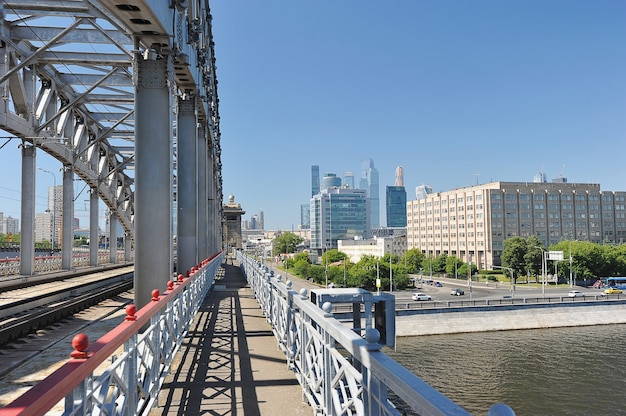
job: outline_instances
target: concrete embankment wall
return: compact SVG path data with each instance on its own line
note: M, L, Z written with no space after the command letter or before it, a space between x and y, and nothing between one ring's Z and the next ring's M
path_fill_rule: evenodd
M501 305L495 306L450 308L396 311L396 336L403 336L427 335L510 330L548 328L558 327L626 323L626 301L617 300L600 302L578 302L570 304Z

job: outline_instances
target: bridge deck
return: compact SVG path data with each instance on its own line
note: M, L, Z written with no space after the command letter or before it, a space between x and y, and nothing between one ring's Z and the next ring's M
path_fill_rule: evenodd
M189 334L177 355L159 396L157 406L151 411L150 416L191 414L268 415L288 414L293 415L312 415L312 408L302 400L301 388L292 372L288 369L284 354L278 349L276 340L238 265L229 262L221 267L216 277L215 289L209 292L190 329Z

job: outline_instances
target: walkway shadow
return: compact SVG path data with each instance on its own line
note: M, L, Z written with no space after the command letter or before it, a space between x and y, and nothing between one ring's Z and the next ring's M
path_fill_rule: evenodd
M239 267L235 265L223 264L217 275L214 288L207 296L193 323L159 395L158 403L149 415L242 415L285 414L285 400L294 401L295 406L302 406L310 414L311 408L302 402L301 389L293 373L288 370L283 353L278 350L276 340ZM284 411L276 414L269 410L274 407Z

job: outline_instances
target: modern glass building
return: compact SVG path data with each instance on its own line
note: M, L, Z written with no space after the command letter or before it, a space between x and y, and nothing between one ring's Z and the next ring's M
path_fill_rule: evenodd
M304 229L309 229L310 227L310 204L302 204L301 207L301 228Z
M311 199L310 206L311 250L324 250L337 248L337 240L353 239L356 237L367 238L369 234L368 207L366 191L362 189L355 189L333 187L320 191L322 192Z
M312 165L311 168L311 197L320 193L320 179L319 166L317 165Z
M380 212L379 189L379 171L374 167L374 163L372 159L366 159L362 165L362 173L360 183L360 188L367 190L367 197L369 200L370 209L369 210L370 214L369 225L370 229L378 228L380 225Z
M322 178L321 190L327 189L333 187L341 187L342 183L341 178L339 177L334 173L325 173L323 179Z
M407 223L406 217L407 209L406 200L407 202L407 195L404 186L386 186L386 221L387 227L406 227Z

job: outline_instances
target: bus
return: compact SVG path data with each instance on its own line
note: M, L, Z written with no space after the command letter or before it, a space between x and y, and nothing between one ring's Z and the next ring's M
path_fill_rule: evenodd
M606 278L606 287L609 288L614 288L619 289L626 290L626 277L608 277L610 278Z

